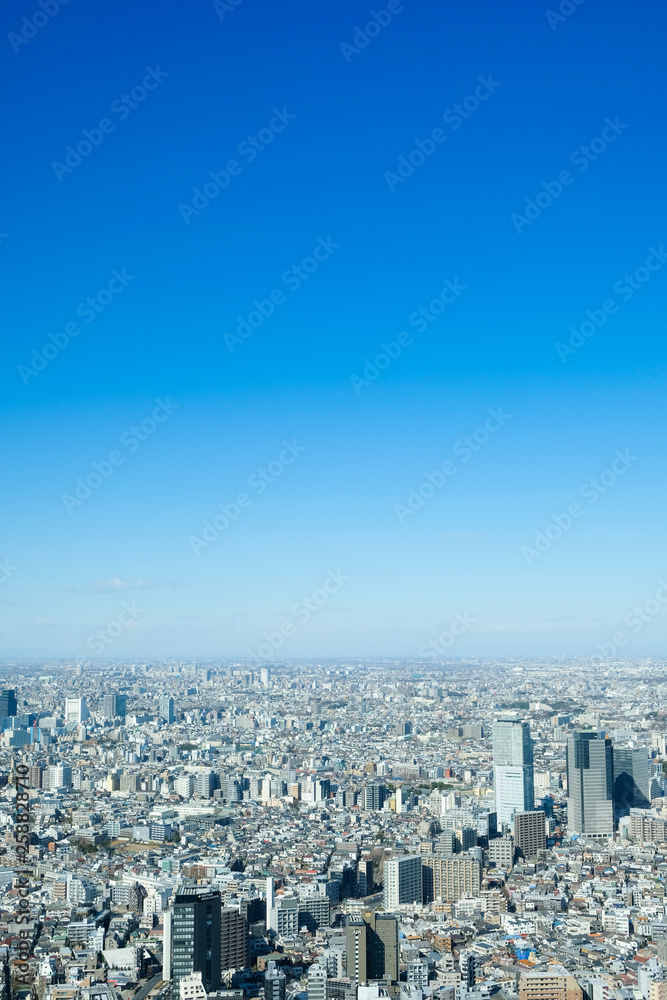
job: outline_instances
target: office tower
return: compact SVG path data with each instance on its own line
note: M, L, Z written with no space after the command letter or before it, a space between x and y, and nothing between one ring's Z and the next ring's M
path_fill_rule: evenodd
M72 786L72 770L70 766L65 764L51 765L47 768L43 778L43 786L45 789L68 788Z
M390 858L384 862L384 905L386 910L391 910L405 904L422 904L422 875L421 871L422 855L406 855L397 858Z
M260 671L260 681L263 686L269 686L271 679L271 671L269 667L262 667Z
M170 725L175 721L174 707L174 699L167 695L163 695L159 701L159 717Z
M85 699L84 697L79 698L66 698L65 703L65 719L66 723L74 722L79 724L89 718L89 714Z
M207 992L217 991L221 985L221 900L220 893L194 887L181 887L175 896L172 921L172 1000L180 1000L179 980L196 972L201 972L204 987Z
M360 985L365 985L367 981L367 924L363 919L355 917L348 917L346 925L346 966L347 976Z
M500 825L511 825L514 812L534 809L534 786L533 749L529 724L515 719L499 719L494 721L492 730L493 742L493 770L497 818Z
M378 811L382 809L386 798L387 791L386 786L380 783L373 783L366 786L364 790L364 808L368 811Z
M125 718L126 712L127 696L118 694L105 694L103 701L103 713L106 718Z
M515 851L514 836L507 834L504 836L492 839L489 843L488 848L489 867L496 867L508 870L512 870L514 863Z
M373 867L372 860L368 857L362 857L358 863L357 870L357 896L362 898L369 895L373 892Z
M308 1000L326 1000L327 969L323 966L318 964L312 964L308 970L308 981L307 992Z
M0 693L0 718L5 718L17 716L17 704L16 693L14 689L6 689Z
M249 960L248 924L245 915L234 907L224 907L221 912L221 967L223 971L244 969L248 967Z
M31 766L30 769L29 780L30 788L37 789L42 788L45 771L45 765L38 763Z
M649 763L647 749L613 746L613 755L614 792L613 790L614 807L617 818L628 814L631 808L650 808L650 802Z
M481 863L470 855L456 855L452 857L425 854L421 856L423 875L424 902L454 902L466 895L479 895L481 879Z
M276 967L275 961L269 961L267 967L265 974L264 996L266 1000L285 1000L286 992L286 977L284 973Z
M399 971L399 951L398 918L392 914L377 912L373 910L363 914L364 921L367 925L366 942L366 969L368 979L387 979L393 982L398 981Z
M541 811L527 811L514 813L514 844L517 851L525 858L534 857L540 851L546 850L546 835L545 814Z
M576 732L568 738L566 748L566 761L568 792L568 833L597 838L613 837L614 824L613 809L613 758L612 741L601 732Z
M200 798L212 798L214 789L214 771L205 769L196 774L195 789Z

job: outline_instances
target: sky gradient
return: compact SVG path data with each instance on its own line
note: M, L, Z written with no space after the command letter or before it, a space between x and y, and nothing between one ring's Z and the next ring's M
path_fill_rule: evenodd
M44 1L10 0L4 6L0 69L7 94L0 256L5 295L2 378L4 501L0 545L0 634L4 656L328 657L441 655L458 657L592 655L664 655L667 631L659 590L667 573L665 497L666 280L664 51L667 13L654 5L588 1L551 7L521 0L510 8L480 0L454 6L431 0L368 4L356 0L247 0L151 5Z

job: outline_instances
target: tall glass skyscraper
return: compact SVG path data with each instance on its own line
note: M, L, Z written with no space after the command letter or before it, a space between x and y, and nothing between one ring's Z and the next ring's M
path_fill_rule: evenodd
M181 887L175 896L171 929L172 1000L180 1000L180 980L194 972L201 972L203 984L207 992L219 990L221 983L221 897L219 892L193 887Z
M612 740L601 733L591 731L576 732L568 738L566 751L568 791L568 833L595 838L607 838L613 836L614 828L613 796L614 784L614 770Z
M534 810L534 783L533 746L528 722L505 718L494 720L492 731L493 745L493 768L498 828L512 824L514 813Z

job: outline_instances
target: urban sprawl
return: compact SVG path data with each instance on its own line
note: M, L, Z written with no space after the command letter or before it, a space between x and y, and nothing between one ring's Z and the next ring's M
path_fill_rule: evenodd
M488 1000L667 1000L667 673L660 661L397 661L275 662L270 666L227 661L106 663L4 661L0 694L0 823L0 1000Z

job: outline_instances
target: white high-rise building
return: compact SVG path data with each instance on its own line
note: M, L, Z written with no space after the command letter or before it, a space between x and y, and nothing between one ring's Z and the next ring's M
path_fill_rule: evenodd
M326 1000L326 993L327 971L325 967L318 964L312 964L308 970L308 983L307 990L308 1000Z
M84 696L80 698L66 698L65 703L65 721L80 724L90 717Z
M275 903L274 880L272 877L267 877L266 884L266 927L267 931L276 929L275 923L276 919L275 910Z
M384 863L384 906L386 910L390 911L405 904L422 904L422 860L421 855L405 855L400 857L387 859Z
M534 807L534 785L533 750L529 723L515 719L498 719L493 722L493 770L498 828L512 824L515 812L533 811Z

